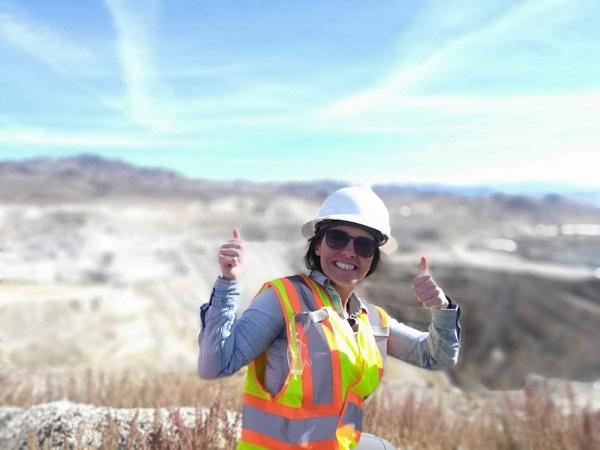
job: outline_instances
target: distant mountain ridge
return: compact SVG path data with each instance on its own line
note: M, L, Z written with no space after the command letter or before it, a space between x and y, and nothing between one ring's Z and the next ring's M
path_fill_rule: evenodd
M77 156L56 158L40 157L21 160L0 160L0 201L83 201L96 198L115 197L200 197L245 192L270 194L275 191L302 197L322 197L345 184L339 181L326 180L278 183L270 182L261 183L244 180L222 181L189 178L173 170L157 167L141 167L119 159L107 158L92 154L82 154ZM576 187L557 184L522 183L494 186L454 186L439 184L373 184L374 190L383 195L411 194L422 195L438 194L463 196L522 195L546 199L554 202L563 198L600 207L600 192L582 190Z
M207 183L199 180L191 180L174 171L168 169L139 167L118 159L109 159L89 154L83 154L75 157L57 158L35 158L17 161L0 161L0 199L7 201L83 201L97 198L116 197L180 197L201 196L207 189ZM220 188L227 188L225 182Z

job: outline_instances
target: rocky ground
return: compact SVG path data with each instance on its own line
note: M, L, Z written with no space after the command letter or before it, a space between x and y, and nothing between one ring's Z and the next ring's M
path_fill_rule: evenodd
M169 448L166 442L176 442L178 448L186 448L187 443L192 441L207 449L226 448L239 437L240 427L239 413L216 408L173 407L169 408L123 408L101 407L62 400L25 407L0 407L0 449L29 449L40 445L44 448L58 449L71 448ZM553 408L556 404L566 421L580 410L596 411L595 420L600 420L600 386L583 383L573 383L539 377L530 377L524 389L510 392L482 392L476 395L467 395L451 388L407 382L396 384L387 381L380 389L379 397L375 399L378 408L396 408L384 399L393 391L394 402L399 405L412 405L417 411L421 405L443 403L445 410L437 413L451 418L457 423L461 420L483 420L483 416L497 409L497 420L508 420L506 409L508 405L513 405L515 414L537 408L541 405ZM599 423L590 424L596 432L600 432ZM426 419L430 426L436 422L430 417ZM369 402L366 407L368 413L371 406ZM375 417L366 421L380 420ZM548 409L547 414L554 413Z
M316 208L319 202L282 195L265 202L259 198L226 196L211 200L98 200L82 204L0 204L0 364L5 368L91 366L105 368L124 364L163 370L190 370L195 363L199 305L208 300L217 269L215 253L219 244L228 238L233 225L239 226L248 244L247 268L242 279L243 297L239 308L246 306L263 281L302 270L302 257L305 246L296 226ZM491 203L484 211L480 203L488 200L420 198L390 199L397 220L394 232L401 245L400 253L383 261L380 271L362 285L364 297L381 304L401 320L415 327L426 328L429 314L415 301L409 285L421 253L428 256L435 278L463 307L464 349L460 364L451 375L455 382L507 389L520 387L529 372L582 381L593 381L600 377L600 358L595 350L600 342L600 279L598 274L600 237L591 234L546 236L538 233L540 223L586 222L599 222L596 210L584 210L559 220L553 208L536 203L497 222L504 204ZM543 260L526 257L556 244L559 249ZM575 258L578 247L585 249L577 264L562 261ZM520 243L536 240L530 249Z
M183 408L172 409L134 408L130 409L103 407L73 403L68 401L58 401L27 408L9 407L0 407L0 449L28 449L39 443L46 448L56 449L75 448L110 448L114 446L120 448L127 448L127 442L133 443L137 440L138 448L143 448L143 443L156 443L170 435L177 436L185 433L201 424L205 424L209 413L209 409ZM211 423L214 435L218 435L220 427L225 435L225 428L232 428L235 433L239 433L239 421L236 413L229 413L221 418L226 424Z

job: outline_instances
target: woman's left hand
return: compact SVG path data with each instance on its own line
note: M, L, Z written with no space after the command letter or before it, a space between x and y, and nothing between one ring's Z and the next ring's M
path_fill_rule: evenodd
M441 309L448 307L449 303L444 293L429 273L427 258L421 257L419 266L420 272L412 281L412 288L418 300L424 307L429 308Z

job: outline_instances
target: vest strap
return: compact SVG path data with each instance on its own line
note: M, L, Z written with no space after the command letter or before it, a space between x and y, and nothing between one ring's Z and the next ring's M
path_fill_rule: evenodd
M321 322L329 318L329 312L325 309L322 309L314 311L305 311L295 314L295 322L305 322L307 318L312 322L315 323Z
M373 335L378 336L388 336L390 335L390 331L389 327L371 325L373 331Z

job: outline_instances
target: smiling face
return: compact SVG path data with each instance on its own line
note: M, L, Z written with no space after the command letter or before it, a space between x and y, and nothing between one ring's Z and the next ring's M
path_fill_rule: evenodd
M344 248L337 250L333 249L328 246L323 236L315 248L315 254L320 257L320 261L323 272L333 283L343 299L347 299L357 285L366 275L369 271L374 257L365 258L357 255L354 249L354 241L351 239ZM344 231L352 237L365 237L373 240L373 236L366 230L359 227L348 225L340 225L330 228Z

